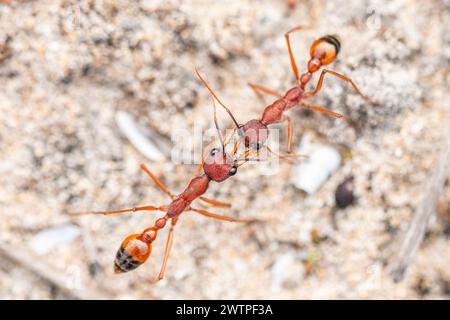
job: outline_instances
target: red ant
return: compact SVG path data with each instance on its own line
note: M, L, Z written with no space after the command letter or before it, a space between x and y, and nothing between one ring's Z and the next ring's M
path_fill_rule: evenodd
M256 84L248 83L256 95L260 97L260 91L273 96L277 97L277 100L265 108L260 119L252 119L243 125L239 125L229 108L224 105L201 75L196 68L197 75L212 95L226 111L229 114L246 146L256 150L262 148L268 137L268 126L272 124L286 121L288 126L288 142L287 155L277 155L281 158L294 155L292 152L292 141L293 131L291 119L283 113L291 108L298 106L317 111L338 118L342 118L342 115L325 108L304 103L303 100L307 99L314 96L321 90L325 74L331 74L351 84L355 91L368 102L375 104L375 102L363 95L354 82L348 77L328 69L323 69L315 89L312 91L306 91L305 87L312 78L313 73L317 72L320 68L333 62L340 50L340 42L337 36L331 35L327 35L316 40L312 44L310 48L310 59L307 65L308 71L300 75L295 60L291 47L289 35L303 28L302 26L298 26L286 32L285 37L290 58L292 69L297 81L296 86L290 89L283 95L277 92ZM275 153L266 146L266 149L271 153Z
M249 223L259 221L258 219L244 219L225 216L204 210L191 207L191 203L197 198L211 205L221 207L230 207L230 204L201 196L208 190L210 181L221 182L236 174L239 166L252 159L248 159L248 151L243 159L234 158L237 151L237 144L236 142L231 154L227 154L225 149L230 140L224 141L217 122L215 103L214 106L214 121L221 145L221 148L213 148L209 153L206 160L202 160L197 169L196 177L192 179L184 191L178 195L172 194L164 184L142 163L140 167L153 181L159 189L168 195L172 199L171 204L157 207L150 205L112 211L98 211L71 213L73 215L77 215L89 213L109 215L129 212L144 211L162 211L167 213L164 216L156 220L153 226L146 229L141 233L128 236L122 243L116 255L114 263L114 269L116 273L124 273L135 269L145 262L151 254L152 248L152 243L156 238L159 230L165 227L168 220L172 220L166 243L163 261L158 280L163 279L173 241L173 236L174 228L181 214L185 211L192 211L208 217L231 222L236 222ZM202 168L204 173L200 174Z

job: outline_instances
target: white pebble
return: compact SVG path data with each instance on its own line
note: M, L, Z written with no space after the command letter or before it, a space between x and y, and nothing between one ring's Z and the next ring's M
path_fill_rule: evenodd
M118 126L122 132L128 139L133 146L147 158L152 161L161 161L165 160L165 158L161 151L157 148L155 144L150 140L139 130L138 126L132 117L132 116L127 113L122 111L118 111L115 118Z
M80 230L78 226L69 224L66 224L55 227L49 228L39 232L32 238L31 243L31 247L37 254L41 255L45 254L49 252L53 249L59 247L67 245L80 235Z
M341 156L337 150L330 146L312 143L309 136L305 135L303 139L300 148L296 151L300 154L309 156L309 158L293 168L293 172L291 180L296 187L310 194L315 193L339 166L341 162Z

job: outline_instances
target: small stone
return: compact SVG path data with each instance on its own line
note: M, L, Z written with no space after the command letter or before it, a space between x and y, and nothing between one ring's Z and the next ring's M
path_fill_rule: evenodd
M335 196L336 206L340 208L345 208L353 203L355 199L354 192L354 178L355 177L351 176L345 179L341 184L339 184L335 192Z
M272 279L272 284L276 287L277 287L281 286L284 282L285 281L289 279L290 270L292 270L295 263L295 258L293 254L286 253L286 254L279 256L274 263L271 269Z
M338 151L331 146L312 143L309 136L305 136L299 149L298 148L298 153L309 157L308 159L293 168L292 183L298 188L310 194L315 193L339 166L341 162L341 157Z
M55 248L65 246L69 244L80 235L80 230L78 226L70 224L49 228L39 232L34 236L30 242L31 243L31 247L37 254L42 255L48 253Z
M447 199L440 199L438 203L436 211L443 220L448 222L449 224L450 222L450 201Z
M133 146L151 161L164 161L165 158L161 151L157 148L155 144L140 131L137 125L132 116L125 112L119 111L116 115L116 122L119 128L122 132L128 139Z

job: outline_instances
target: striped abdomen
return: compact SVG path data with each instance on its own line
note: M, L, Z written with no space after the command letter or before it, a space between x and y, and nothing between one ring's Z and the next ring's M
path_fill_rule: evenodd
M126 238L117 252L116 257L114 263L114 271L117 273L121 273L131 271L135 269L145 262L149 256L151 252L152 248L151 243L147 243L142 240L142 234L135 234Z

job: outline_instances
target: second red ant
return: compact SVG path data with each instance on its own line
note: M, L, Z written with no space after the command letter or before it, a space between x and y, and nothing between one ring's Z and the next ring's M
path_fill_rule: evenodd
M290 89L283 95L275 91L256 84L249 83L250 86L259 97L260 91L278 98L273 103L265 108L260 119L252 119L242 125L239 124L230 110L218 97L196 68L197 75L211 94L226 111L230 116L238 131L239 135L244 141L246 147L257 151L263 147L268 137L268 126L275 123L287 122L288 130L288 143L286 155L276 155L281 159L296 155L292 153L292 141L293 131L291 118L283 113L296 106L318 111L337 118L344 118L341 114L332 111L326 108L305 103L304 100L308 99L314 96L321 90L325 75L328 74L335 76L349 83L359 95L371 104L376 104L371 99L362 94L358 87L349 77L328 69L323 69L321 73L315 89L311 91L307 91L305 87L310 81L314 73L320 70L320 68L333 62L336 58L340 50L341 45L337 36L331 35L327 35L316 40L312 44L310 48L310 59L307 65L307 71L300 75L298 69L292 50L290 39L290 34L303 28L302 26L298 26L286 32L285 37L291 64L292 70L296 78L296 85ZM275 154L268 146L265 146L270 153Z

